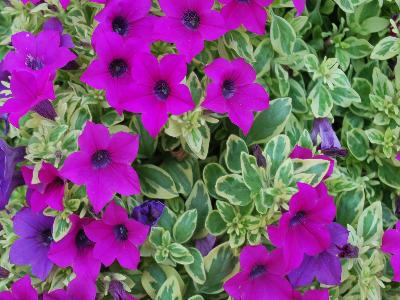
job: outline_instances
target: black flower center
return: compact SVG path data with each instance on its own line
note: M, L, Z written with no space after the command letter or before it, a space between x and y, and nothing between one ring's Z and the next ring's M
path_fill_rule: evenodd
M110 63L108 68L110 73L113 78L118 78L123 76L128 70L128 66L126 62L122 59L115 59Z
M332 157L343 157L347 156L348 153L346 149L342 148L330 147L332 148L329 148L321 149L321 152L326 155Z
M155 85L154 88L154 92L158 98L162 100L166 100L168 97L170 93L170 89L168 84L167 82L163 80L159 80Z
M52 233L50 229L45 229L40 233L40 237L39 238L42 243L46 246L49 246L50 244L53 240Z
M250 273L250 277L251 279L255 279L265 274L267 270L265 266L263 265L255 265L257 266L253 267Z
M354 246L348 243L341 247L337 247L340 251L340 253L338 255L339 257L344 258L357 258L358 256L359 250L357 246Z
M33 56L30 54L28 55L27 56L25 62L26 66L33 70L41 70L44 66L43 62L38 58Z
M128 33L129 25L128 21L123 17L122 16L118 16L114 18L112 22L112 27L113 31L117 33L122 36L126 35Z
M58 177L57 177L53 180L52 184L56 185L57 186L63 186L64 184L64 180L62 178Z
M114 232L116 239L120 241L124 241L128 239L128 230L124 224L119 224L114 227Z
M83 229L80 229L75 237L75 243L77 247L77 248L81 249L84 248L89 247L92 243L86 235Z
M229 79L226 80L225 79L222 85L222 93L225 99L230 99L234 95L236 90L234 81Z
M300 224L302 222L306 215L305 212L301 211L298 212L294 215L296 216L293 216L290 220L290 225L293 226Z
M111 162L111 158L110 153L106 150L98 150L92 155L91 160L92 165L95 169L99 169L107 167L110 163Z
M199 27L200 23L200 17L198 13L192 10L189 10L185 12L183 16L182 21L186 28L193 30L195 30Z

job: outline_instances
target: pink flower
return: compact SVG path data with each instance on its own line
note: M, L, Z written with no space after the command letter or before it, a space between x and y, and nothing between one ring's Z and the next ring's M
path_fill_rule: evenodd
M25 182L28 186L27 199L28 202L34 212L40 212L48 206L55 210L62 211L63 209L63 201L65 185L65 181L59 174L58 170L51 164L44 162L38 175L40 183L36 184L32 184L33 172L33 167L23 166L21 169Z
M142 114L142 123L152 137L156 137L162 127L166 124L169 114L179 115L194 109L195 105L192 99L189 88L180 82L186 77L187 68L183 56L175 55L166 55L158 62L156 57L150 54L143 54L136 55L133 65L134 75L136 81L132 88L128 93L132 99L123 104L124 109L133 112Z
M300 292L296 291L294 291L294 295L293 300L329 300L329 290L327 289L324 289L320 290L313 290L305 291L303 296L302 294L301 296Z
M303 12L305 8L306 4L306 0L293 0L293 3L295 7L297 10L297 16L300 16Z
M161 18L158 22L158 34L161 40L169 42L175 43L179 53L186 56L186 61L189 62L204 49L204 40L211 41L216 40L227 32L222 16L217 12L211 9L215 0L160 0L159 3L162 10L166 16Z
M3 300L22 300L27 299L32 300L36 300L38 299L38 295L37 291L32 287L30 276L26 275L25 276L21 278L17 281L13 283L11 287L11 291L6 291L0 292L0 299Z
M31 3L36 5L37 4L42 0L22 0L23 5L24 4L27 4L28 2L32 2Z
M385 231L383 237L382 242L382 246L381 248L383 252L392 254L390 261L392 267L394 271L394 276L393 281L400 282L400 221L397 221L395 229L389 229Z
M76 278L70 282L66 291L62 289L58 289L53 291L49 293L44 293L43 297L44 300L95 300L96 296L96 286L95 282L93 282L80 278Z
M282 263L282 252L279 250L275 250L269 253L262 244L257 246L245 246L242 250L240 256L240 261L241 271L228 280L223 287L228 294L235 299L248 300L269 300L273 299L286 300L291 300L293 291L289 283L285 277L286 273Z
M307 184L298 182L299 191L292 198L289 204L289 211L283 214L279 221L279 226L270 225L267 230L272 244L283 249L284 259L289 269L297 268L301 264L304 254L311 256L318 254L327 249L331 244L331 239L328 224L332 223L336 213L336 208L332 197L327 194L326 186L322 183L315 188Z
M221 114L228 113L228 116L233 123L240 127L245 135L248 133L254 120L253 111L261 111L269 108L269 95L261 85L253 82L256 80L256 73L253 67L241 58L236 59L231 62L223 58L218 58L205 68L206 75L211 78L213 82L208 85L206 97L204 101L201 105L210 110Z
M125 41L121 36L113 34L103 34L97 36L96 45L97 58L91 62L87 69L81 77L81 81L96 89L104 89L106 92L106 98L109 104L113 107L120 113L122 113L120 102L127 98L126 89L134 82L132 65L133 61L133 53L148 50L148 48L144 43L133 40Z
M8 99L0 109L0 113L9 113L9 122L18 128L20 118L31 110L35 110L35 108L40 106L43 101L47 101L55 98L52 82L50 80L50 74L46 74L42 76L26 71L16 71L12 73L10 85L12 93L12 98Z
M96 213L100 211L112 198L115 193L119 193L126 196L140 193L140 185L138 175L130 164L135 160L138 150L140 137L123 132L119 132L111 136L106 126L88 121L78 141L80 151L73 153L65 160L64 165L60 172L63 177L68 179L78 185L86 185L88 197L91 202Z
M117 259L122 267L130 269L136 269L140 261L140 252L137 248L145 242L149 231L149 227L132 219L129 219L126 211L122 207L117 205L113 202L111 202L106 209L101 220L95 221L85 227L85 232L90 239L96 242L94 249L94 255L106 266L110 266Z
M71 228L67 235L63 239L58 242L52 243L48 255L49 259L54 263L60 267L63 268L70 266L78 277L83 277L90 280L95 280L99 274L101 265L100 261L93 256L94 243L86 235L84 231L84 226L89 224L94 220L89 218L84 218L80 219L78 216L73 214L69 218L72 224Z
M400 160L400 151L398 154L397 152L396 159L399 160Z
M223 16L228 29L233 30L238 28L242 23L246 29L254 33L261 35L265 35L265 29L267 17L267 13L264 7L274 2L270 0L238 1L240 0L220 0L221 3L225 4L221 11L221 15Z
M60 0L60 2L63 8L66 10L70 3L70 0Z

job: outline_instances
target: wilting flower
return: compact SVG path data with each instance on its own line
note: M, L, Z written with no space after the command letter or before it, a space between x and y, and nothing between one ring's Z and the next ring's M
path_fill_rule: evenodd
M134 208L130 216L132 218L143 224L150 226L155 226L158 222L163 213L165 205L165 204L157 200L149 200L135 207Z
M394 271L394 276L393 281L400 282L400 221L397 221L395 229L389 229L384 232L382 242L382 246L381 248L383 252L392 254L390 261L392 267Z
M26 275L25 276L21 278L12 284L11 289L11 291L4 291L0 292L0 299L3 300L23 300L27 299L32 300L38 300L38 295L37 291L32 287L30 276Z
M267 164L266 157L265 157L261 148L259 145L254 145L252 151L253 149L253 154L256 158L257 166L259 167L266 168Z
M186 61L189 62L204 49L204 40L210 41L215 40L222 36L227 31L222 17L217 11L211 10L215 0L160 0L159 3L162 10L166 15L158 20L158 27L157 32L161 40L168 42L175 43L179 53L186 56Z
M90 239L96 242L93 253L104 265L109 266L117 259L122 267L130 269L136 269L140 261L140 252L138 247L145 242L149 231L149 227L134 220L128 218L128 215L124 208L112 202L111 202L106 209L101 220L95 221L85 227L85 232Z
M210 110L221 114L228 113L228 116L233 123L240 127L245 135L248 133L254 120L253 111L261 111L267 109L269 105L269 95L261 85L254 82L256 79L256 73L253 67L241 58L236 59L231 62L223 58L218 58L205 68L205 74L214 81L208 85L206 97L204 101L201 105Z
M347 156L347 150L342 147L339 140L336 135L335 131L333 129L331 124L327 118L316 118L313 124L313 128L311 133L311 137L315 146L317 143L317 136L319 135L321 139L321 144L320 146L321 152L329 156Z
M18 212L15 216L13 226L14 231L20 238L13 243L10 250L10 262L17 265L30 265L32 269L32 274L36 276L42 280L46 279L53 266L52 262L48 258L48 251L53 240L52 235L52 229L54 218L45 216L33 212L28 207Z
M49 259L61 268L65 268L71 266L77 277L83 277L92 280L96 279L100 271L100 261L93 256L94 242L87 237L83 227L90 224L93 220L89 218L84 218L80 219L78 216L73 214L69 218L72 224L72 227L66 236L58 242L53 243L48 254Z
M120 300L138 300L126 292L122 283L116 280L112 280L109 285L108 293L115 299Z
M16 169L16 164L24 160L25 152L25 147L21 147L13 148L8 145L4 140L0 139L0 199L0 210L4 209L8 202L11 194L14 189L24 183L23 178L21 172Z
M294 290L293 300L329 300L329 290L327 289L324 289L320 290L313 290L305 291L303 296L302 294L301 296L300 292Z
M40 183L32 184L33 172L34 172L33 167L23 166L21 169L25 182L28 187L27 196L27 200L33 211L39 212L48 206L55 210L62 211L63 209L63 201L65 185L65 181L59 174L58 170L53 165L44 162L40 170L38 175Z
M134 40L125 41L121 36L112 34L100 34L96 40L96 48L97 58L91 62L87 69L80 78L85 83L96 89L102 89L106 91L106 98L109 104L113 107L120 113L122 113L121 101L126 100L127 96L126 89L131 85L134 80L133 75L133 69L132 65L134 56L132 50L135 49L135 53L142 51L148 51L148 47L144 43Z
M284 258L288 268L291 269L298 267L302 262L304 254L311 256L317 255L327 249L331 244L331 240L329 230L327 225L333 222L336 212L336 208L332 197L328 195L326 186L322 183L315 188L307 184L299 182L298 185L299 190L291 199L289 205L289 211L283 214L279 221L279 226L268 226L268 233L272 244L283 249Z
M195 246L200 252L203 256L207 256L209 252L213 249L214 246L216 241L216 237L210 234L207 234L207 236L203 238L195 240Z
M63 177L68 179L78 185L86 185L88 197L92 204L95 212L99 212L112 198L115 193L119 193L126 196L140 193L140 184L138 176L131 164L135 159L138 151L139 143L139 136L123 132L119 132L112 135L111 136L106 126L88 121L78 141L80 151L71 154L65 161L60 173Z
M68 34L63 34L63 26L59 19L55 17L52 17L47 20L43 25L43 31L49 30L50 31L55 31L59 33L60 39L60 45L61 47L72 48L74 47L74 42L73 44L72 37Z
M49 293L45 293L43 296L43 300L95 300L96 296L96 286L95 282L90 281L80 278L76 278L68 284L67 290L59 289L53 291Z
M189 88L185 85L180 83L186 77L187 68L183 56L173 55L166 55L158 62L156 57L150 54L143 53L135 56L133 67L134 77L136 81L129 92L129 101L123 103L124 109L133 112L142 114L141 118L144 126L154 139L161 129L167 122L169 114L179 115L189 111L195 108L195 104L192 99Z
M281 261L282 257L282 252L278 249L270 252L262 245L256 246L245 246L240 253L240 261L241 271L228 280L223 287L228 294L235 299L248 300L255 300L253 299L264 300L276 299L283 300L292 300L292 288L285 277L286 273Z

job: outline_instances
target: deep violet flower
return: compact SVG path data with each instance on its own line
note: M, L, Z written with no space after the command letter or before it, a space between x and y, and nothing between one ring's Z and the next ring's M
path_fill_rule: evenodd
M381 250L386 253L392 254L390 261L392 267L394 271L394 276L393 281L400 282L400 221L397 221L395 229L389 229L384 232L382 242Z
M91 62L87 69L81 77L81 81L96 89L105 89L107 102L120 113L122 113L121 101L126 100L127 96L126 89L131 85L134 80L133 75L133 69L132 65L134 56L132 50L135 49L135 53L143 51L149 51L148 46L140 41L132 40L125 41L121 36L113 34L108 34L102 33L96 40L96 48L97 58Z
M319 159L326 160L330 163L328 171L324 177L323 179L327 179L328 178L332 175L334 169L335 161L331 158L325 155L314 155L311 149L306 148L296 145L290 155L290 158L309 159Z
M187 67L183 56L169 54L165 56L158 62L156 57L150 54L143 53L136 55L133 65L134 77L136 80L129 92L130 100L123 104L124 109L133 112L142 114L141 119L144 126L154 139L161 129L167 122L169 114L179 115L189 111L195 108L195 104L192 99L189 88L185 85L180 83L186 77Z
M63 34L63 26L59 19L55 17L52 17L47 20L43 25L43 31L47 30L54 31L58 32L60 36L60 45L61 47L72 48L74 47L74 42L73 44L72 37L68 34Z
M316 118L314 121L311 136L314 145L317 145L317 136L319 135L321 139L321 144L320 146L321 152L329 156L342 156L342 157L347 155L347 150L342 147L339 140L336 135L335 131L334 131L330 122L327 118Z
M70 266L78 277L90 280L96 279L100 271L100 261L93 256L94 242L89 239L85 233L83 227L91 223L93 220L89 218L84 218L80 219L78 216L73 214L69 218L72 224L72 227L66 236L58 242L52 243L48 256L53 263L62 268Z
M163 213L165 205L165 204L157 200L149 200L135 207L134 208L130 216L132 218L141 223L149 226L153 226L157 225L158 222Z
M26 275L25 276L21 278L12 284L11 289L10 291L4 291L0 292L0 299L3 300L36 300L38 299L38 295L37 291L32 287L30 276Z
M122 283L116 280L112 280L109 285L108 293L115 299L118 300L139 300L130 295L126 292Z
M9 146L3 139L0 139L0 210L3 210L7 204L13 190L24 183L22 175L20 171L16 169L16 164L24 160L25 152L25 147L18 147L14 148Z
M115 193L119 193L126 196L140 193L140 184L138 176L131 164L135 159L138 151L139 143L139 136L123 132L119 132L111 135L105 126L88 121L81 135L78 140L80 151L71 154L65 161L60 173L63 177L68 179L78 185L86 185L86 191L96 213L100 211L112 198Z
M347 245L348 235L348 231L341 225L337 223L330 223L328 227L331 239L331 244L328 249L314 256L304 255L302 263L298 268L290 272L288 276L289 280L294 287L310 285L315 277L320 283L327 285L339 285L341 281L341 277L342 269L340 259L338 255L341 253L341 249Z
M321 289L317 290L313 290L305 291L303 296L300 292L294 290L294 295L292 299L295 300L329 300L329 290L327 289Z
M122 267L130 269L136 269L140 261L140 255L139 246L145 242L149 231L150 227L129 218L125 209L112 202L107 207L101 220L97 220L85 226L85 232L89 238L95 242L94 252L93 253L105 266L109 266L117 259Z
M96 296L96 286L95 282L90 281L80 278L76 278L68 284L67 290L59 289L53 291L49 293L45 293L43 296L43 300L95 300Z
M262 245L256 246L245 246L240 253L240 263L241 271L226 281L223 287L228 294L235 299L248 300L255 300L253 299L264 300L276 299L283 300L291 300L293 291L289 283L285 277L286 273L282 265L282 254L281 250L277 249L269 253L266 248Z
M204 40L211 41L216 40L224 34L227 30L222 17L217 11L211 10L215 0L160 0L159 3L162 10L166 15L157 21L157 33L160 39L167 42L175 43L179 53L185 56L188 63L204 49Z
M51 164L44 162L40 170L38 176L41 183L32 184L33 174L33 167L23 166L21 169L25 182L28 187L27 200L33 211L38 212L42 211L48 206L55 210L62 211L63 209L63 200L65 185L65 181L59 174L58 170Z
M207 256L209 252L213 249L214 246L216 241L216 237L214 235L208 234L207 235L207 236L203 238L195 240L195 246L200 252L203 256Z
M299 190L291 199L289 203L289 211L283 214L279 221L279 226L270 225L267 230L272 244L283 249L284 259L289 270L300 266L303 259L304 254L312 256L319 254L328 248L331 244L331 238L327 224L332 223L336 213L336 208L332 197L328 195L326 186L322 183L315 188L307 184L299 182L297 183Z
M256 158L257 166L262 168L266 168L267 164L266 157L265 157L261 148L258 144L256 145L254 145L252 149L253 153L253 154Z
M20 238L13 243L10 250L10 262L17 265L30 265L32 269L32 274L36 276L42 280L46 279L52 268L53 264L47 257L50 246L53 240L52 235L52 229L54 218L35 213L30 208L24 208L15 215L13 222L13 227L14 231Z
M254 69L250 64L246 63L244 59L238 58L230 62L223 58L218 58L205 68L205 74L212 79L212 83L208 85L206 97L204 101L201 105L210 110L221 114L228 113L228 116L233 123L241 128L246 136L252 125L254 118L253 111L261 111L267 109L269 105L269 95L261 85L254 82L256 79L256 73Z

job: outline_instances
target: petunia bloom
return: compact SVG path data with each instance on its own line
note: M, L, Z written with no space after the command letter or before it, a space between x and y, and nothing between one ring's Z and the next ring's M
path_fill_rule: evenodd
M158 62L156 57L150 54L143 53L136 55L133 66L135 82L130 90L130 101L124 102L123 107L128 111L142 114L141 119L144 126L154 139L161 129L167 122L169 114L180 115L195 108L195 104L192 99L189 88L185 85L180 83L186 77L187 67L184 58L178 55L166 55Z
M213 249L214 246L216 241L216 237L214 235L208 234L203 238L195 240L195 246L200 252L203 256L207 256L209 252Z
M382 242L381 250L386 253L392 254L390 261L392 267L394 271L394 276L393 281L400 282L400 221L397 221L395 229L389 229L384 232Z
M329 290L327 289L320 289L318 290L309 290L304 292L304 295L301 295L301 293L297 291L294 291L294 293L293 300L329 300Z
M71 35L67 34L63 34L63 27L61 22L58 18L54 17L52 17L45 21L43 25L43 30L46 31L46 30L55 31L59 33L60 37L60 45L61 47L72 48L74 47L74 43L73 43Z
M65 181L59 174L58 170L51 164L44 162L38 174L40 183L32 184L33 172L34 172L33 167L23 166L21 169L25 182L28 187L27 196L27 200L33 211L38 212L42 211L48 206L55 210L62 211L63 209L63 201L65 185Z
M141 223L149 226L153 226L157 225L158 222L163 213L165 205L165 204L157 200L149 200L135 207L134 208L130 216L132 218Z
M91 62L87 69L81 76L81 81L96 89L105 90L107 102L120 113L122 113L121 101L126 100L127 96L126 89L131 85L134 80L133 73L133 54L132 49L135 49L135 53L143 51L149 51L148 46L140 41L132 40L125 41L121 36L113 34L108 34L102 33L96 40L96 49L97 58Z
M18 147L14 148L9 146L3 139L0 139L0 199L0 210L3 210L7 204L12 193L14 189L24 183L22 175L20 171L16 169L16 164L24 160L25 152L25 147Z
M115 193L119 193L126 196L140 193L140 182L137 174L131 166L137 155L139 144L139 136L123 132L119 132L111 135L105 126L88 121L78 141L80 151L71 154L65 161L60 173L63 177L68 179L78 185L86 185L86 189L88 197L94 208L95 212L99 212L112 198Z
M45 293L43 296L43 300L95 300L96 296L96 286L95 282L93 282L80 278L76 278L68 284L67 290L59 289L53 291L49 293Z
M240 253L240 263L241 271L226 281L223 287L228 294L235 299L248 300L255 300L253 299L264 300L276 299L283 300L291 300L293 291L289 283L285 277L286 273L281 261L282 257L282 252L278 249L270 252L262 245L256 246L245 246Z
M162 10L166 15L158 20L158 34L161 40L168 42L175 43L179 53L185 56L188 63L204 49L204 41L212 41L221 37L227 30L222 17L218 12L212 9L215 0L160 0L159 3Z
M53 240L52 235L52 229L54 218L35 213L28 208L24 208L15 215L13 222L13 227L14 231L20 238L15 241L11 247L10 252L10 262L17 265L30 265L32 269L32 274L44 281L46 279L52 268L53 264L48 258L48 251Z
M334 131L330 122L327 118L316 118L314 121L311 136L314 145L317 145L317 138L319 134L321 140L321 144L320 146L321 152L329 156L342 156L342 157L347 155L347 150L342 147L339 140Z
M2 82L9 82L9 80L10 72L5 69L4 66L4 60L0 61L0 99L5 98L6 98L6 95L2 92L7 89L3 84Z
M23 4L27 4L28 2L32 2L31 3L36 5L37 4L43 0L21 0Z
M11 291L4 291L0 292L0 299L3 300L22 300L26 299L33 300L38 300L38 295L37 291L32 287L30 276L26 275L25 276L21 278L12 284L11 289Z
M296 8L297 12L297 16L300 16L303 12L306 6L306 0L292 0L295 8Z
M398 154L397 152L396 159L399 160L400 160L400 151Z
M261 148L257 143L256 145L254 145L252 150L253 152L253 154L256 158L256 162L258 167L265 168L266 168L267 164L266 157L265 157Z
M327 249L331 244L331 238L327 224L332 223L336 213L336 208L332 197L328 195L326 186L322 183L315 188L307 184L299 182L298 185L299 190L291 199L289 203L289 211L281 216L278 226L270 225L267 229L271 243L276 246L283 249L285 263L289 269L297 268L302 262L304 254L311 256L317 255Z
M139 300L130 295L126 292L122 283L116 280L112 280L109 285L108 293L115 299L126 300Z
M205 101L201 105L205 108L220 114L227 113L232 123L240 127L246 136L249 131L254 120L253 111L263 111L269 107L269 95L261 85L254 82L256 79L256 73L253 67L241 58L236 59L231 62L223 58L218 58L205 68L205 74L212 79L212 83L208 85Z
M72 223L72 227L66 236L58 242L52 243L48 256L53 263L62 268L71 267L77 276L77 277L92 280L96 279L100 271L101 262L93 256L94 242L87 237L83 227L91 223L93 220L89 218L80 218L76 215L70 215L69 219Z

